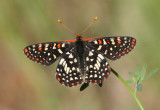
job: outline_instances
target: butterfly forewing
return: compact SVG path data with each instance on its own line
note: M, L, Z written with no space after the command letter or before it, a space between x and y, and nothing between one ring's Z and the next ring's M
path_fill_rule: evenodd
M44 65L50 65L54 62L64 53L65 53L66 50L69 49L70 45L71 47L71 43L69 42L50 42L46 43L43 43L31 45L26 47L24 50L25 55L30 59Z
M88 83L90 82L100 84L98 83L102 83L104 79L106 79L110 73L110 67L106 59L101 53L97 53L95 50L88 48L86 48L85 57L86 70L85 77L85 82Z
M88 44L96 50L103 54L108 58L112 60L114 60L118 59L122 56L128 53L134 48L136 43L136 39L135 39L131 37L101 37L103 38L98 38L92 39L87 41Z
M70 87L78 85L76 84L81 84L83 80L82 75L80 68L78 55L76 50L74 46L73 48L68 51L63 55L58 64L56 71L56 77L59 82L64 85Z

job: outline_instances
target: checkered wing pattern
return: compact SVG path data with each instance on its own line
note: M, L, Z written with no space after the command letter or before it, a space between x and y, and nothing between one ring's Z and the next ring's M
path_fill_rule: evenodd
M77 84L81 84L83 82L82 73L81 73L78 55L76 50L74 46L73 48L68 51L63 55L58 64L56 71L56 79L62 84L69 87L76 86Z
M87 43L96 50L103 54L108 58L112 60L114 60L118 59L122 56L128 53L135 47L136 43L136 39L135 39L131 37L100 37L102 38L97 38L89 39L88 41L86 40L84 40L88 42Z
M54 62L64 53L65 53L66 50L70 48L68 47L71 47L71 43L69 42L49 42L47 43L43 43L31 45L26 47L24 50L25 55L30 59L30 60L35 61L41 64L46 65L50 65Z
M105 57L100 53L99 53L92 49L86 48L85 57L86 69L85 78L85 82L88 83L95 83L99 84L103 82L103 80L107 78L110 73L110 67Z

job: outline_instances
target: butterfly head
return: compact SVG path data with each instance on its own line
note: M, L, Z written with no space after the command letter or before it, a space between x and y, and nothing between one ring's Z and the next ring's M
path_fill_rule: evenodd
M77 34L76 36L76 40L81 40L82 38L81 34Z

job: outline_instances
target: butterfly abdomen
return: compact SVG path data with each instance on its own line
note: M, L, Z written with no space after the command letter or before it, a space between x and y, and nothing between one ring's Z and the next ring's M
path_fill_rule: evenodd
M80 64L81 72L84 73L85 64L84 63L84 54L85 50L84 47L84 43L81 38L82 37L77 37L77 39L75 43L76 47L76 49L80 62L79 61Z

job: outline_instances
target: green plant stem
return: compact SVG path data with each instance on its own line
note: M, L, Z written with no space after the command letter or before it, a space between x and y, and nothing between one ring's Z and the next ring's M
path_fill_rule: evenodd
M135 93L134 95L134 93L130 87L125 81L115 70L111 68L111 70L120 80L122 82L132 95L138 104L141 109L141 110L145 110L144 109L141 103L136 95Z

